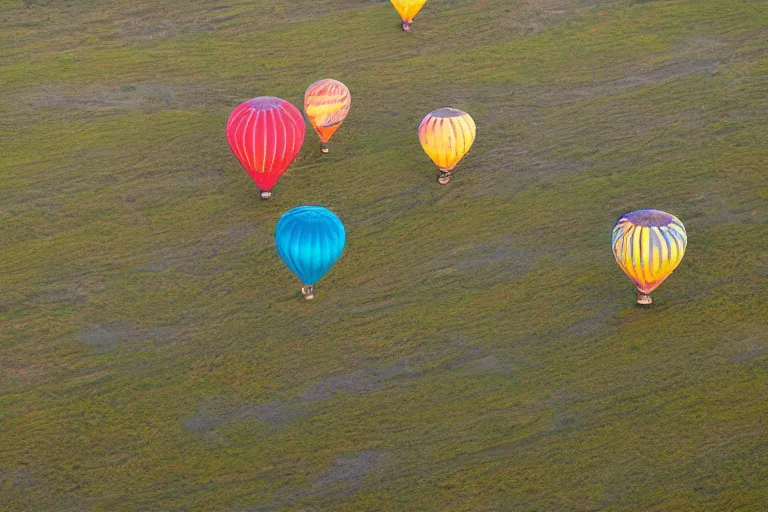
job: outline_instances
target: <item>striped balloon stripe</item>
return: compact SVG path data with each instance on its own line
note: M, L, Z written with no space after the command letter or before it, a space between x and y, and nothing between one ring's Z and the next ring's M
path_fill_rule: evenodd
M281 99L272 97L258 97L240 104L232 112L227 123L227 137L232 152L262 191L268 191L272 189L280 177L291 164L302 146L306 131L303 117L296 107Z
M672 274L682 260L687 244L687 235L683 224L675 216L656 210L640 210L623 215L617 222L613 230L612 239L613 254L620 267L635 284L639 291L646 294L650 293Z
M424 150L433 162L443 171L452 171L471 148L476 136L476 127L472 118L466 113L459 110L448 108L443 108L432 112L423 118L418 129L419 139Z
M305 93L304 105L306 116L323 143L327 142L349 113L351 102L351 95L347 87L342 83L332 79L323 79L310 85Z
M393 5L404 21L412 21L427 1L425 0L390 0Z

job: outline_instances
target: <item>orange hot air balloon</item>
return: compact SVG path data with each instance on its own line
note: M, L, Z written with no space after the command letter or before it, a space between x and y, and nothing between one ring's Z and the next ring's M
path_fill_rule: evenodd
M476 126L470 115L460 110L447 107L436 110L424 117L418 128L418 135L423 149L441 171L437 181L441 184L447 184L450 180L453 170L467 153L475 140L476 132Z
M426 0L390 0L392 4L400 15L403 21L402 26L403 31L410 32L413 19L418 13L426 2Z
M329 79L322 79L310 85L305 93L304 105L307 118L319 137L322 145L321 151L328 154L328 143L331 137L339 128L349 112L351 101L350 92L346 86L337 80Z

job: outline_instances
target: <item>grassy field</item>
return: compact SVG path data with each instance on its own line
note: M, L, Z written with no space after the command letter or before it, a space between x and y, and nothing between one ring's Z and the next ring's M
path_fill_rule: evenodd
M406 35L393 8L383 0L114 0L5 0L0 3L0 85L2 166L0 176L0 510L336 511L645 510L768 511L768 22L768 2L756 0L430 0ZM229 151L223 127L238 102L260 95L279 96L301 107L306 85L325 76L341 80L352 90L352 112L323 157L314 133L267 203ZM620 213L649 206L676 214L688 227L688 252L678 271L655 293L652 307L636 307L633 287L612 259L609 233ZM316 301L304 303L296 280L275 254L274 228L281 213L300 204L322 204L340 215L349 233L345 254L316 288ZM424 114L445 104L468 111L478 124L477 142L448 186L436 184L437 170L420 148L415 130Z

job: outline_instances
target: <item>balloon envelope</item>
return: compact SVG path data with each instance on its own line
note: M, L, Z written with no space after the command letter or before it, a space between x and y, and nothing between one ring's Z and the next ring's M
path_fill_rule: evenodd
M476 126L470 115L460 110L446 107L433 111L423 118L418 129L418 135L423 149L440 170L445 172L453 170L467 153L475 140Z
M299 110L287 101L273 97L257 97L240 104L233 111L228 120L226 129L228 141L232 151L241 164L262 191L270 191L298 154L304 141L306 130L304 120Z
M332 79L323 79L310 85L305 93L304 104L305 112L310 123L319 137L322 143L327 143L346 117L350 109L351 97L349 90L343 83Z
M390 0L404 22L410 24L426 2L426 0Z
M290 270L306 285L314 285L333 265L342 253L345 245L346 235L343 224L333 212L321 206L300 206L285 213L278 222L275 235L278 253Z
M687 245L687 235L684 225L677 217L659 210L643 209L624 214L618 220L612 232L612 247L614 256L619 266L632 281L641 294L649 294L668 278L681 262Z

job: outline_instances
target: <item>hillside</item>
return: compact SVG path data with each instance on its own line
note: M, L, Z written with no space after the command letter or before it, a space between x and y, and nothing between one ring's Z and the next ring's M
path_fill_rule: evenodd
M1 4L0 226L0 509L12 511L83 510L253 511L710 510L767 510L768 384L768 3L754 0L429 0L407 35L388 0L113 0L9 0ZM352 110L324 156L311 129L300 155L265 202L229 150L223 126L237 103L262 94L281 97L301 108L305 87L324 76L342 80L352 92ZM616 217L637 208L659 208L680 217L689 232L686 258L646 308L635 305L634 287L614 262L609 243ZM346 251L307 303L275 249L274 230L281 213L301 204L322 204L339 215L347 229ZM477 124L477 141L447 186L436 184L437 170L420 147L415 131L424 114L446 104L469 112Z

